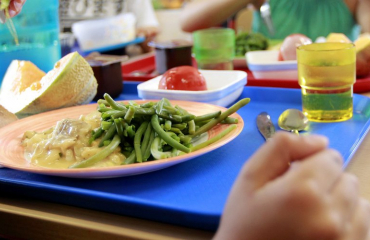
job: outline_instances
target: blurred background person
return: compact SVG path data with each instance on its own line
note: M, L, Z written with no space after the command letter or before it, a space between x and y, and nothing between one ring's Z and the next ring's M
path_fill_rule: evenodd
M287 36L293 33L301 33L309 37L314 40L320 36L327 36L330 32L344 33L349 39L354 40L358 37L360 31L365 32L370 32L370 0L364 0L270 0L271 19L274 27L275 33L271 34L264 23L259 10L265 0L232 0L228 1L222 0L193 0L185 6L184 10L181 17L181 25L183 30L189 32L197 30L216 26L220 24L228 18L248 6L252 6L254 11L253 16L252 31L261 33L271 39L283 39Z

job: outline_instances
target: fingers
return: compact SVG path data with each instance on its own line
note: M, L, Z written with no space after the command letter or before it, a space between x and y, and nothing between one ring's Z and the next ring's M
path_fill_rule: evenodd
M16 16L21 10L23 6L26 1L27 0L14 0L12 1L11 1L8 9L9 11L9 16L12 17Z
M348 225L345 230L344 237L340 240L350 240L355 239L362 240L366 240L370 239L370 230L369 232L370 224L370 205L368 201L362 198L358 200L358 203L353 215L353 217L348 221Z
M301 162L299 162L294 166L289 173L289 177L296 179L293 181L303 182L308 180L315 184L322 193L326 193L330 191L343 172L342 165L343 167L343 160L340 154L336 150L330 149L325 149L321 151L316 153L309 156Z
M335 209L342 213L340 218L345 222L352 218L357 206L359 197L359 189L358 182L357 178L353 175L344 172L335 184L331 191L332 193L333 204Z
M259 188L268 182L283 174L289 167L290 162L307 158L309 156L326 148L329 141L324 137L316 135L302 136L298 136L290 133L278 132L275 136L258 150L249 160L242 169L241 176L243 178L247 178L246 184L250 185L248 190L252 191Z

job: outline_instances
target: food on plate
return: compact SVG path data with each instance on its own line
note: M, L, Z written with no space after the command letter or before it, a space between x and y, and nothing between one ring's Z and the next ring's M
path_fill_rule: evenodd
M297 58L296 53L296 49L298 46L312 43L312 40L306 36L302 34L291 34L285 38L280 48L279 53L278 60L281 61L292 60L296 60Z
M244 33L240 33L236 36L235 43L235 56L244 56L246 52L260 50L265 50L268 48L269 44L268 45L268 40L265 36L260 33L256 33L242 32Z
M0 105L0 128L3 127L8 124L17 120L18 118L12 113L11 113L4 108L4 107Z
M131 101L124 103L114 101L109 95L105 94L103 99L98 100L97 110L77 119L62 119L53 127L42 132L26 131L22 141L25 151L25 156L31 163L45 167L56 168L77 168L114 166L138 163L173 157L195 151L211 144L223 137L235 129L239 119L229 116L250 102L249 98L242 99L223 112L219 111L198 116L193 115L179 106L173 106L170 101L164 98L157 102L146 102L141 104ZM208 131L221 124L228 124L217 136L208 137Z
M28 61L13 60L5 73L0 91L0 103L9 111L15 114L19 117L23 117L34 114L54 109L89 103L93 99L97 92L97 82L90 66L83 57L76 52L73 52L60 59L55 65L53 69L46 74L37 68L35 65Z
M204 77L197 68L190 66L180 66L178 67L172 68L166 71L162 76L159 82L158 89L174 90L198 91L207 90L207 86L206 81Z
M356 49L356 73L357 77L362 77L366 76L370 74L370 35L369 33L365 33L360 35L358 39L354 42Z

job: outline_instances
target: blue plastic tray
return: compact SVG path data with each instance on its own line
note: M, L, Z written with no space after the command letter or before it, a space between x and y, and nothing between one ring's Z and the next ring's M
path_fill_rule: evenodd
M135 176L110 179L72 179L39 175L4 168L0 169L0 192L36 198L45 201L49 201L123 215L131 216L196 228L211 230L216 230L226 200L231 187L241 168L251 154L265 142L256 127L255 118L262 111L269 112L275 125L277 125L277 117L287 108L301 108L301 97L300 90L292 89L245 87L241 97L250 97L252 102L238 112L245 121L245 127L239 136L231 142L212 152L175 166L151 173ZM311 123L309 132L302 134L315 133L326 135L330 140L330 146L340 151L345 159L345 165L347 165L369 128L370 106L370 98L354 94L354 117L349 121L338 123ZM136 90L137 82L125 83L123 94L118 99L138 99Z

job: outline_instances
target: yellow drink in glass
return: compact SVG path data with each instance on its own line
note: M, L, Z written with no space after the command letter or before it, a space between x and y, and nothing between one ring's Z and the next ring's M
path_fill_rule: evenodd
M355 46L351 43L329 43L315 43L307 45L303 45L297 48L298 78L302 91L302 105L303 111L310 121L323 122L336 122L348 120L353 116L353 85L356 80L356 55Z

